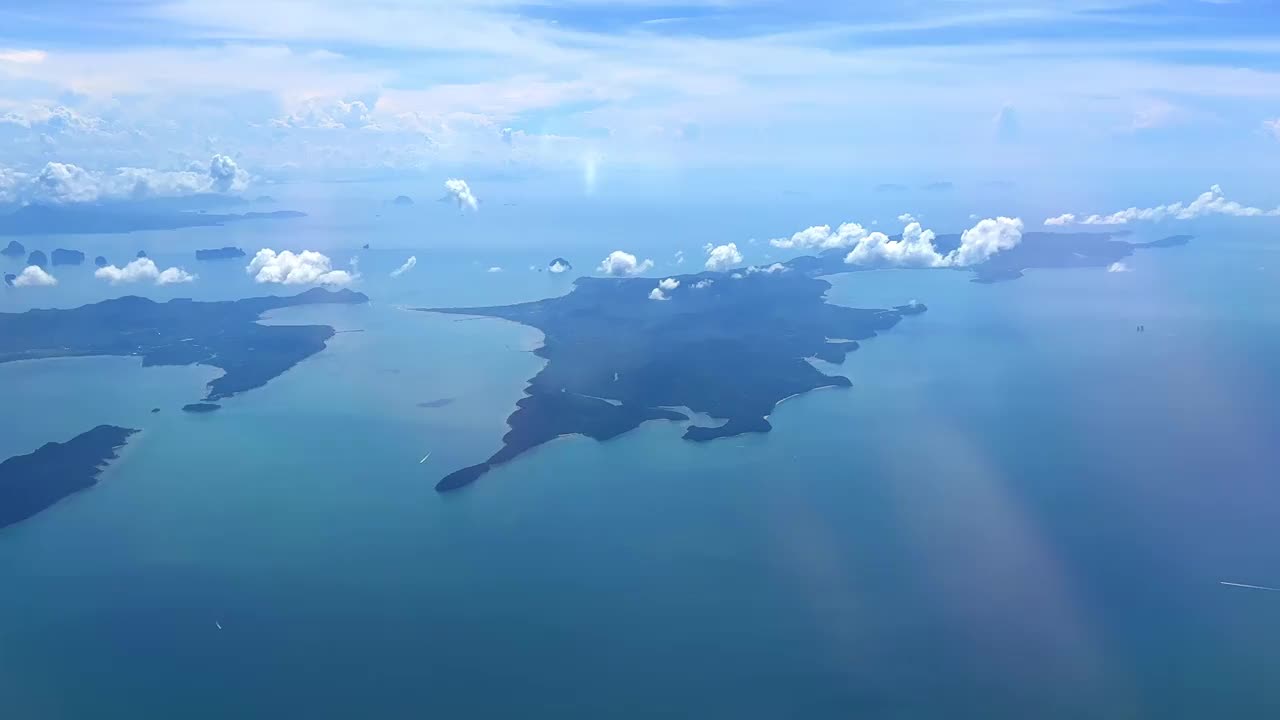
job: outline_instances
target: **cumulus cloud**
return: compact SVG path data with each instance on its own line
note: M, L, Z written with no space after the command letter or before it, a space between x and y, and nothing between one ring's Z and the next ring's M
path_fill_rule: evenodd
M615 250L606 257L598 267L598 271L611 276L628 276L637 275L646 271L653 267L653 261L649 259L638 261L636 256L620 250Z
M1236 217L1280 217L1280 207L1268 210L1244 205L1226 198L1221 187L1216 184L1189 203L1177 202L1146 208L1132 207L1106 215L1097 214L1080 217L1069 213L1046 220L1046 224L1063 224L1074 222L1084 225L1122 225L1138 221L1189 220L1212 215L1220 215Z
M743 262L743 257L734 242L722 245L714 246L708 243L705 247L708 257L705 263L705 269L713 271L723 271Z
M909 212L900 214L897 218L900 222L909 223L916 222L916 218Z
M945 255L939 253L934 244L937 235L931 230L923 229L916 221L907 225L899 239L895 240L880 232L872 232L860 240L845 257L846 264L899 267L966 267L982 263L995 254L1013 247L1021 241L1023 224L1018 218L999 217L984 219L962 233L959 246Z
M460 209L464 208L468 208L474 211L478 209L478 200L473 193L468 184L465 180L457 179L447 179L444 184L446 194L445 199L452 198L456 201L457 205Z
M297 254L287 250L279 253L268 247L258 251L246 267L246 273L254 276L257 283L308 284L341 286L350 284L355 277L347 271L332 269L330 257L316 251L303 251Z
M227 192L234 189L242 189L247 183L247 173L238 167L237 163L230 157L220 154L215 154L210 161L208 172L212 188L220 192Z
M698 281L694 283L691 287L695 289L703 289L708 287L712 285L714 281L710 279L704 279Z
M664 293L661 288L656 287L651 290L647 299L659 301L664 301L669 299Z
M97 278L106 280L113 284L130 283L148 280L160 285L190 282L197 278L180 267L171 267L161 271L153 260L144 257L133 260L122 268L112 265L108 265L97 269L94 274Z
M33 177L10 173L6 178L19 184L13 194L30 201L62 204L95 202L101 200L178 196L211 192L243 191L249 181L248 173L227 156L215 155L207 166L194 165L186 170L173 171L148 168L122 167L109 172L91 171L69 163L49 162Z
M677 264L683 264L685 259L683 250L677 250L674 254L674 262Z
M680 281L669 277L660 281L658 287L665 292L669 292L674 290L679 287Z
M398 277L416 266L417 262L416 256L410 256L403 264L390 273L390 277Z
M1123 262L1117 261L1108 266L1107 272L1112 273L1118 273L1129 272L1130 268Z
M861 224L849 222L841 224L834 232L829 225L812 226L785 238L770 239L771 246L786 249L826 250L852 247L869 234Z
M785 272L789 269L780 263L774 263L767 266L754 266L747 268L747 273L750 274L759 273L772 274Z
M503 268L499 266L492 266L487 269L487 273L499 273L503 271Z
M99 130L103 123L100 118L83 114L73 109L60 105L55 106L45 105L32 105L32 106L0 115L0 124L12 124L28 129L35 129L54 133L65 132L93 132Z
M24 268L22 272L18 274L12 283L14 287L28 287L53 286L57 284L57 280L50 274L42 268L33 264Z
M336 130L341 129L377 129L377 124L373 119L369 108L363 101L357 100L348 102L342 99L322 98L313 98L307 100L291 114L269 121L272 126L283 128Z
M567 271L571 269L570 265L557 259L549 265L548 270L552 273L559 274Z

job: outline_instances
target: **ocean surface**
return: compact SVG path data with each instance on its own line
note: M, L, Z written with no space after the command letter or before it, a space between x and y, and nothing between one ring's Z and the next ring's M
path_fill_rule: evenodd
M398 216L384 201L398 192L380 187L353 202L341 186L299 205L311 218L186 231L75 238L20 238L30 248L72 247L124 261L143 248L162 266L180 263L201 276L189 286L106 286L88 266L54 269L59 287L3 291L0 311L80 304L130 292L217 300L297 289L254 285L240 262L194 263L195 247L323 249L341 266L355 256L370 305L293 308L270 313L267 323L328 323L341 330L325 351L207 416L179 412L218 371L203 367L145 368L132 358L65 359L0 365L1 458L108 423L142 428L97 485L0 534L0 702L4 718L279 717L1185 718L1277 716L1280 708L1280 593L1222 585L1221 581L1280 587L1280 289L1275 238L1254 225L1200 233L1189 246L1136 254L1122 274L1099 269L1030 271L1022 280L985 287L951 271L879 271L832 277L831 302L877 308L917 299L930 306L826 371L848 374L854 387L789 398L773 413L774 432L699 444L681 441L682 423L653 422L610 442L565 437L518 458L461 492L440 496L432 488L441 476L493 453L526 380L538 370L538 331L509 323L416 313L406 307L506 303L562 293L617 246L656 258L659 273L698 269L702 231L664 232L673 222L603 224L564 208L564 244L555 241L555 212L494 204L466 218L428 199ZM529 270L559 254L577 265L567 277ZM398 279L387 275L411 253L419 265ZM762 262L769 250L742 242L748 261Z

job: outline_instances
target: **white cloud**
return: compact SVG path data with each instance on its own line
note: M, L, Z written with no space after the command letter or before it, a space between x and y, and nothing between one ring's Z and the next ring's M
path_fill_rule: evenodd
M691 287L695 289L703 289L708 287L712 285L714 281L710 279L703 279L694 283Z
M915 217L910 213L903 213L896 217L900 222L907 223L911 223L917 221Z
M36 65L44 62L47 57L46 51L31 49L4 49L0 51L0 62L12 63L19 65Z
M1002 217L984 219L962 233L960 245L946 255L940 254L934 245L936 234L931 230L922 229L919 223L909 223L899 239L894 241L881 232L872 232L857 243L845 258L845 263L859 265L880 265L896 267L966 267L982 263L997 253L1015 246L1021 241L1023 225L1021 219Z
M670 299L666 296L661 288L656 287L651 290L647 298L651 300L662 301Z
M416 266L417 262L416 256L410 256L403 264L390 273L390 277L398 277Z
M282 128L335 130L342 129L379 129L376 121L372 118L370 109L363 101L357 100L348 102L339 98L313 98L305 99L291 114L269 121L272 126Z
M774 263L767 266L754 266L747 268L747 273L750 274L759 273L772 274L785 272L789 269L780 263Z
M1275 139L1280 140L1280 118L1267 120L1262 123L1264 129L1272 135Z
M171 267L161 271L152 259L143 257L133 260L122 268L112 265L108 265L97 269L93 275L98 278L106 280L113 284L129 283L147 280L151 281L158 285L163 285L190 282L197 278L180 267Z
M259 250L246 268L247 273L254 276L256 282L263 283L337 285L338 286L350 284L355 277L347 271L332 269L330 257L316 251L303 251L297 254L287 250L278 253L269 247Z
M713 247L709 244L705 247L708 257L705 263L705 269L713 271L723 271L743 262L743 256L733 242Z
M478 201L466 181L459 179L449 179L445 181L444 186L447 193L446 197L452 197L456 202L460 209L465 207L474 211L478 209Z
M867 236L868 232L862 225L855 223L843 223L833 232L829 225L813 226L798 232L787 238L772 239L769 243L775 247L787 249L806 249L823 250L852 247Z
M669 292L674 290L679 287L680 281L669 277L660 281L658 286L662 291Z
M499 273L503 271L503 268L499 266L492 266L487 269L487 273Z
M976 225L962 233L960 246L947 255L948 265L963 267L980 264L999 252L1009 249L1019 244L1022 238L1023 223L1019 218L998 217L980 220Z
M1129 272L1130 268L1123 262L1117 261L1109 265L1106 272L1113 273L1118 273Z
M1055 217L1048 218L1044 221L1044 225L1049 226L1062 226L1074 223L1076 219L1076 215L1072 213L1065 213Z
M674 254L674 262L677 264L683 264L685 259L683 250L677 250Z
M744 278L743 274L739 272L735 272L730 275L731 279L735 280L739 280Z
M0 115L0 123L15 125L28 129L38 129L53 132L93 132L99 130L102 125L101 118L85 114L61 105L35 104Z
M1226 198L1221 187L1216 184L1189 203L1177 202L1146 208L1132 207L1106 215L1093 214L1082 218L1070 213L1046 220L1046 224L1062 224L1073 221L1083 225L1121 225L1139 221L1188 220L1214 215L1222 215L1236 217L1280 217L1280 207L1268 210L1244 205Z
M638 261L636 256L617 249L604 259L597 269L598 271L611 276L628 276L637 275L646 271L653 267L653 261L649 259Z
M567 264L557 259L557 260L551 263L548 268L549 272L559 274L567 271L571 269L570 265Z
M91 171L70 163L47 162L37 175L19 189L19 194L32 201L64 204L94 202L101 200L180 196L200 193L238 191L243 190L249 183L249 175L229 157L215 154L207 166L194 166L187 170L170 171L148 168L122 167L110 172Z
M24 287L53 286L57 284L57 280L50 274L38 266L31 265L24 268L22 272L17 275L13 282L14 287Z

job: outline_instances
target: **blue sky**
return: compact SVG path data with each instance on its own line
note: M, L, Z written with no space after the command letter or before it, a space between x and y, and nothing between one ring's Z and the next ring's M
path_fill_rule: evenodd
M1215 181L1260 194L1273 186L1280 153L1280 13L1272 0L1133 2L1105 0L946 0L885 3L748 0L665 1L347 0L50 0L0 7L0 142L6 143L0 173L31 173L52 160L99 171L125 166L179 171L221 152L256 177L340 177L435 173L580 176L586 193L596 178L703 170L758 183L883 182L919 183L940 179L975 184L1048 174L1065 181L1154 174L1188 201Z

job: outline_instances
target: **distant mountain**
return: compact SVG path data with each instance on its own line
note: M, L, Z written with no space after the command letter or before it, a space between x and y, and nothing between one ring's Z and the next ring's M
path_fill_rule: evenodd
M200 249L196 251L196 259L203 261L225 259L232 259L244 257L246 253L241 248L229 246L227 247L212 249Z
M3 250L0 250L0 254L10 257L21 257L26 254L26 250L24 246L16 241L10 241Z

